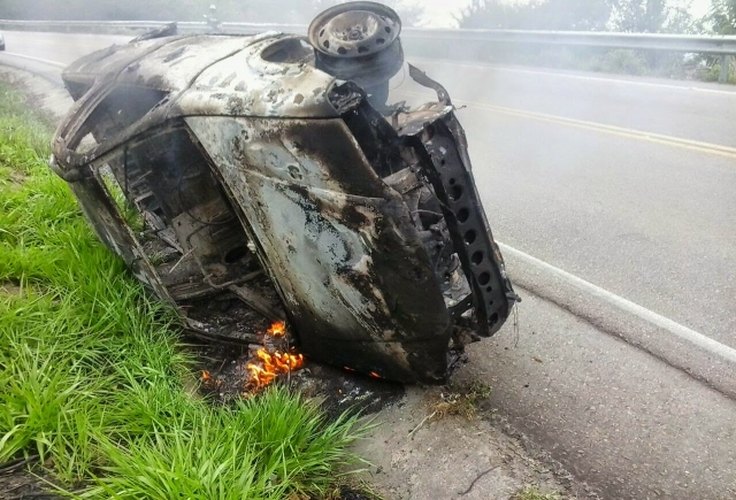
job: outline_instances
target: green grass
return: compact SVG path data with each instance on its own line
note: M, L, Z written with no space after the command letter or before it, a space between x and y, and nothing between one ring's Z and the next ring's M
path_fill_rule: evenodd
M177 340L173 313L143 293L142 287L126 273L123 264L100 244L90 230L66 184L47 169L51 129L28 111L19 95L0 84L0 463L20 457L36 455L64 490L86 498L283 498L290 495L318 495L335 486L335 468L352 459L346 448L360 433L355 416L328 422L317 404L281 388L227 407L214 407L186 389L192 361Z
M563 500L563 497L559 493L553 492L544 493L538 488L534 486L527 486L521 490L511 497L511 500Z

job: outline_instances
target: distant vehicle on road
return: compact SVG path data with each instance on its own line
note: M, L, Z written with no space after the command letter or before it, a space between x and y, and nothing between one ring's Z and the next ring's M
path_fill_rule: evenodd
M5 50L5 41L4 37L2 33L0 33L0 51L3 50Z

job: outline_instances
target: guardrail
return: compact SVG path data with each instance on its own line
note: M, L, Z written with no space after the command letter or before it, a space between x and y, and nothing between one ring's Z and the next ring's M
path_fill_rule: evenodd
M435 45L442 45L446 47L458 47L462 50L471 51L486 47L490 44L525 45L552 45L620 49L664 51L717 55L721 57L719 81L724 84L727 80L730 58L736 55L736 36L717 36L605 32L539 31L522 30L413 29L402 30L402 39L408 39L414 43L431 41ZM462 57L462 54L455 54L455 57Z
M717 55L721 57L721 72L719 81L726 82L731 57L736 56L736 36L718 36L601 32L576 32L480 29L435 29L403 28L402 39L411 47L435 54L448 52L447 57L462 58L488 50L489 45L496 44L521 45L552 45L622 49L665 51ZM0 29L104 33L137 33L160 27L166 23L162 21L28 21L0 19ZM258 23L225 23L220 24L222 32L245 34L272 30L305 34L305 25ZM212 27L206 22L178 22L179 31L189 33L206 32Z

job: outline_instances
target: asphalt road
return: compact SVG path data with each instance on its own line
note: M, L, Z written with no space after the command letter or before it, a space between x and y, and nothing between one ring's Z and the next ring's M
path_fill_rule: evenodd
M719 343L736 349L736 91L718 85L479 65L446 61L418 61L420 66L447 87L457 104L468 106L458 113L468 135L476 178L495 236L506 244ZM650 329L623 314L602 295L595 298L567 289L542 270L532 272L528 260L508 256L510 273L524 288L518 341L509 325L496 340L472 346L470 363L459 376L491 382L497 411L568 467L610 497L732 498L736 494L736 407L732 399L707 386L733 386L734 366L723 364L712 351L698 354L687 341L674 345L676 338L668 328ZM127 37L6 32L7 52L0 59L55 76L48 61L64 64L95 48L125 41ZM419 93L399 77L397 92ZM13 52L38 59L14 59ZM656 358L631 345L641 345ZM682 372L692 372L700 382Z

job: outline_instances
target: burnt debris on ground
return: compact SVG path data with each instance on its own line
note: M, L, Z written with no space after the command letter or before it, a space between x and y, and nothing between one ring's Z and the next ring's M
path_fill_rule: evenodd
M313 397L323 401L322 406L324 410L332 419L345 411L358 411L366 415L379 411L385 406L399 401L404 395L403 385L393 382L375 379L371 377L307 360L304 368L279 377L278 383L287 385L309 397ZM252 348L235 343L200 342L190 344L197 357L196 374L200 381L200 392L207 398L216 403L225 404L235 399L245 396L250 396L248 389L251 375L247 368L248 364L252 362Z

